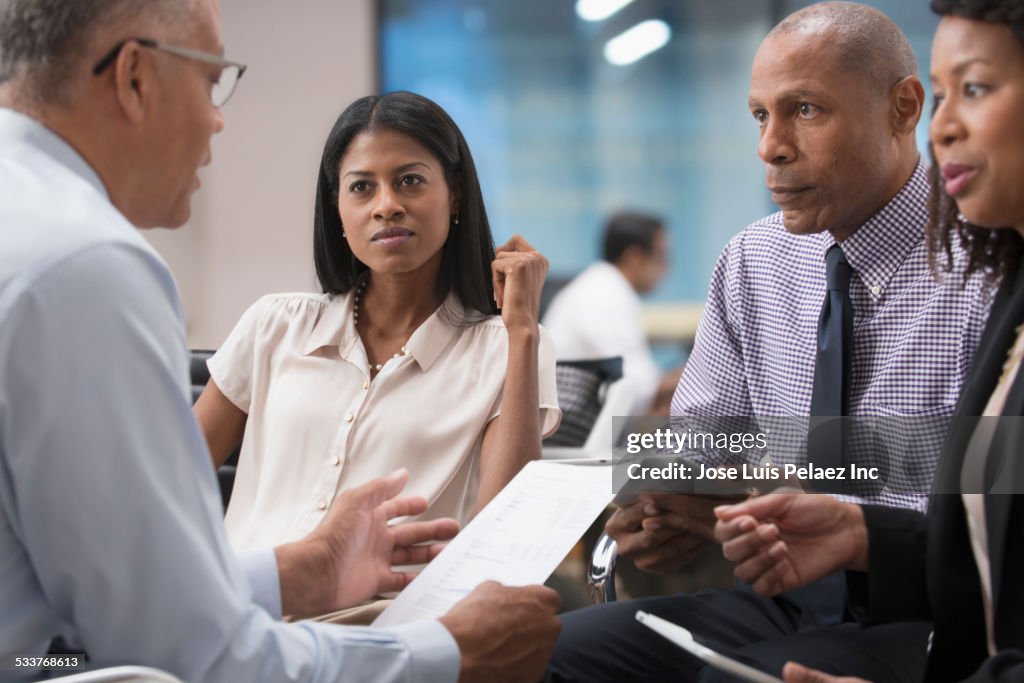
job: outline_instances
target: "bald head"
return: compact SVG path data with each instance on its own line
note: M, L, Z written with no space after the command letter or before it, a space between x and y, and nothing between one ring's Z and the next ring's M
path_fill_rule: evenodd
M760 131L758 154L765 163L766 181L775 202L782 210L785 228L795 234L808 234L829 230L838 241L846 238L893 198L915 170L919 158L914 133L922 110L924 93L907 40L893 22L875 10L852 3L829 3L816 4L785 19L762 43L754 60L748 105Z
M769 34L766 40L801 40L812 38L826 41L841 63L866 79L874 92L885 93L898 81L918 74L917 62L909 42L900 28L887 16L875 8L852 2L822 2L797 11L780 22Z
M66 104L73 93L76 79L90 74L97 40L116 29L139 31L154 26L169 27L181 27L188 15L194 0L0 0L0 83L17 80L17 97L39 104Z

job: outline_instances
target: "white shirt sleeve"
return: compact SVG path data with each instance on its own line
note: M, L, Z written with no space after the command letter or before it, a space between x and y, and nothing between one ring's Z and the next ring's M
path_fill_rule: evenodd
M558 404L556 377L556 360L553 342L542 326L539 337L538 360L539 386L539 405L541 412L541 431L542 437L546 437L555 432L561 422L562 412Z
M544 319L556 349L557 359L572 360L621 356L623 360L623 373L634 397L633 414L645 414L658 390L661 372L654 360L645 335L642 320L642 302L628 282L613 265L603 261L592 265L555 296Z
M252 398L252 385L256 361L256 350L259 327L268 301L268 297L263 297L252 304L244 313L221 346L207 362L211 377L226 398L248 415Z
M5 625L0 626L0 650L26 645L15 638L37 623L59 624L87 649L95 666L134 663L162 668L188 681L456 681L460 665L455 641L437 621L390 630L280 623L264 608L275 608L273 599L254 604L253 588L225 540L216 483L204 440L189 407L185 342L176 290L168 270L156 257L135 246L102 244L78 251L40 274L18 294L6 287L0 326L0 532L0 604L5 604ZM267 557L263 556L263 583L267 587Z
M279 575L277 571L276 556L273 548L265 548L241 551L236 554L241 569L248 579L252 592L252 601L276 619L282 618L282 610Z

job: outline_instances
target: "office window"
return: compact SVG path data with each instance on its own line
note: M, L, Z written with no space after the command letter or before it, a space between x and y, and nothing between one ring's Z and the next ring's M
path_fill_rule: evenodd
M762 166L756 156L757 127L746 107L750 65L759 42L778 19L806 3L759 0L634 0L604 20L581 19L572 0L379 0L381 91L408 89L434 99L450 113L465 133L478 167L497 241L521 231L550 259L552 273L571 275L598 258L601 226L607 213L622 208L648 210L666 217L672 235L671 272L653 298L702 301L713 264L724 243L749 222L774 210L764 189ZM663 47L629 64L612 64L604 53L607 42L631 28L656 19L671 33ZM892 1L876 3L909 33L926 74L930 39L936 23L925 3Z

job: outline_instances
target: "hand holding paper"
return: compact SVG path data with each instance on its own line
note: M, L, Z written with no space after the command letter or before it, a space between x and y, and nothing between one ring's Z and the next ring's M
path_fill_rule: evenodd
M550 657L561 625L556 613L561 605L561 599L554 590L538 585L514 588L504 587L492 580L481 584L440 619L457 642L461 655L460 683L475 681L487 683L539 680Z
M513 586L540 584L546 579L612 498L610 467L573 465L546 461L535 461L529 463L466 527L421 573L374 622L375 627L441 617L482 582L490 580Z
M318 614L351 606L382 592L400 590L412 580L413 574L393 570L393 565L426 563L440 552L441 546L419 544L450 539L459 531L456 520L446 519L388 525L392 518L420 514L427 508L426 500L417 496L398 497L409 477L404 469L344 492L336 499L324 520L314 531L302 540L275 548L281 587L282 605L285 613L294 616Z

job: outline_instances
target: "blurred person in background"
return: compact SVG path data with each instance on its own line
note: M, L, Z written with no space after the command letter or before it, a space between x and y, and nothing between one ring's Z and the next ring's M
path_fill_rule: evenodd
M644 331L641 296L654 290L667 272L669 247L667 231L662 220L655 216L637 212L619 212L610 217L605 228L602 245L602 260L592 264L555 295L542 321L554 343L558 360L579 360L622 356L623 373L635 398L632 415L667 415L671 397L679 378L680 370L663 374L655 362Z

